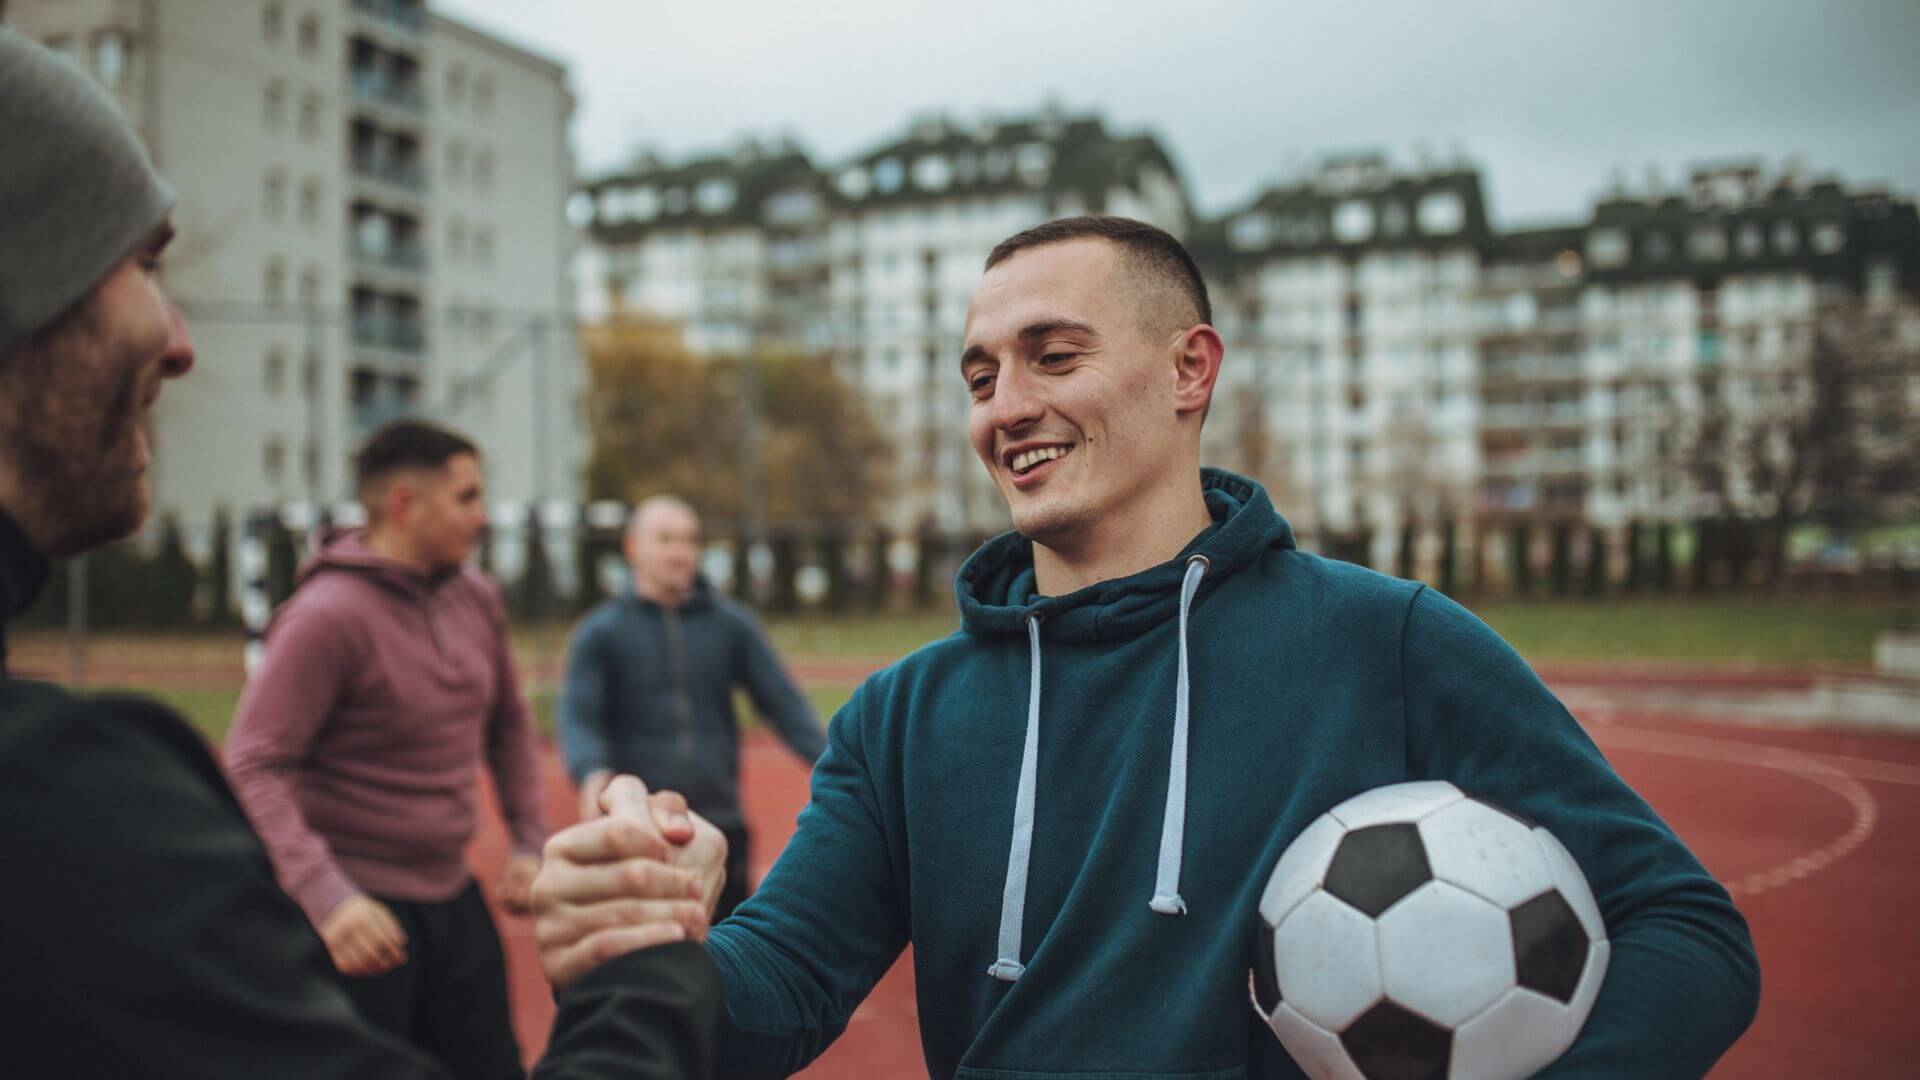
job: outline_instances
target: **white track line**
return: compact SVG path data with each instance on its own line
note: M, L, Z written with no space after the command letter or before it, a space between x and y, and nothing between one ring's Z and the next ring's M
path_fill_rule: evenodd
M1605 747L1786 771L1827 788L1847 802L1854 813L1850 827L1832 841L1780 864L1725 883L1734 898L1752 896L1795 882L1826 868L1859 848L1872 834L1879 816L1878 804L1863 783L1839 764L1817 755L1773 746L1755 746L1729 739L1683 733L1653 731L1608 723L1592 731L1596 743ZM1920 770L1861 759L1847 759L1853 763L1913 773L1891 782L1920 784Z

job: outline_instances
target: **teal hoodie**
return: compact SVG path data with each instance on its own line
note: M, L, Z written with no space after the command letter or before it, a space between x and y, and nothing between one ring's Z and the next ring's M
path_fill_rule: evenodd
M727 988L729 1023L720 1076L783 1076L802 1068L843 1031L855 1008L910 940L927 1068L934 1078L1228 1078L1302 1076L1248 1004L1259 896L1280 852L1318 815L1357 792L1403 780L1440 778L1521 813L1551 830L1573 852L1592 884L1613 940L1608 978L1577 1044L1548 1071L1552 1076L1700 1076L1745 1028L1757 1005L1758 971L1746 925L1728 897L1666 825L1617 776L1575 722L1514 651L1468 612L1426 587L1303 553L1257 483L1203 469L1204 496L1215 521L1174 561L1056 598L1036 595L1030 542L1008 533L979 548L958 575L962 629L872 676L835 717L794 837L755 896L708 937Z

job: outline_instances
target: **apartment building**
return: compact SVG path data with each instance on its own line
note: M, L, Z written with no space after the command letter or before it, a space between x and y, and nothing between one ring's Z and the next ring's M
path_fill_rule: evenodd
M823 357L865 394L875 417L895 444L903 480L889 526L978 533L1002 526L1005 513L964 440L967 398L956 372L966 307L990 247L1018 230L1061 216L1100 211L1138 217L1183 235L1191 212L1176 166L1153 136L1114 134L1099 117L1049 109L1032 116L966 122L930 115L847 160L821 167L790 142L744 143L733 152L669 165L650 158L582 185L573 213L590 240L577 262L582 317L593 322L626 310L682 322L697 353L742 354L764 349L795 350Z
M158 509L179 518L197 548L215 514L349 495L351 451L372 427L403 414L442 418L480 436L494 495L510 500L577 497L584 445L573 418L583 379L571 323L571 234L563 212L574 178L565 132L573 103L561 65L426 10L421 0L13 0L7 24L72 57L114 94L178 194L178 237L163 273L190 322L200 358L194 377L163 395L153 414L153 481Z

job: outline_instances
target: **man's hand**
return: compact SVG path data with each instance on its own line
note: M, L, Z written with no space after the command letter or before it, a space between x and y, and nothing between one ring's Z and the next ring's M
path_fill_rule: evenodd
M323 941L336 967L345 975L360 977L382 974L406 962L406 935L389 908L378 900L365 895L354 895L343 901L328 914L319 929Z
M604 813L600 799L615 775L610 769L599 769L591 773L582 780L579 790L579 816L581 821L590 821L601 817Z
M531 855L514 855L509 858L498 886L498 900L507 912L517 915L525 915L531 913L531 894L532 886L540 865L540 857Z
M703 938L725 879L726 841L718 829L687 809L684 798L673 791L650 795L639 779L624 775L611 780L602 794L602 816L561 831L550 840L532 891L542 968L555 987L564 987L599 964L625 953L674 941Z

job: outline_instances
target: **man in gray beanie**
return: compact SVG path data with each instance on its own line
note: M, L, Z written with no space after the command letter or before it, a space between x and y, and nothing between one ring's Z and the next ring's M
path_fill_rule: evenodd
M1 1073L24 1077L443 1077L441 1068L359 1018L334 978L328 954L297 906L278 887L266 855L203 741L168 709L136 697L78 697L51 685L6 676L3 623L30 606L50 573L49 562L132 534L148 516L148 450L140 422L165 382L194 366L192 342L158 275L173 199L113 102L77 67L0 26L0 868L0 953L7 961L0 989ZM717 978L700 945L689 941L635 955L642 963L567 991L541 1075L675 1077L710 1072L719 1005ZM636 916L672 921L684 900Z

